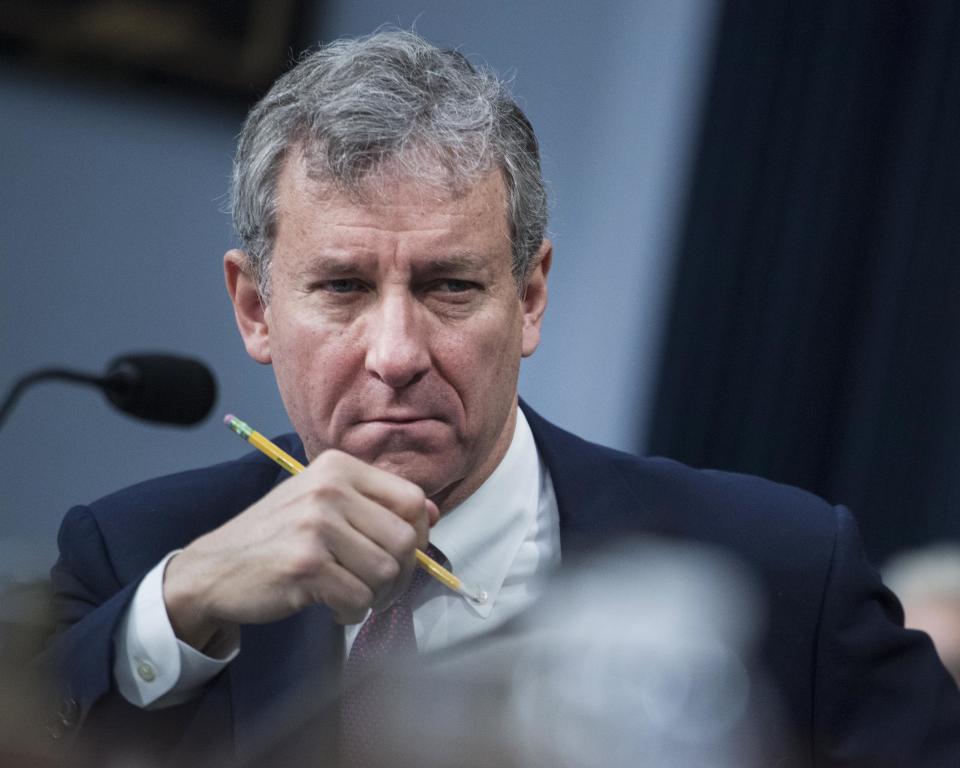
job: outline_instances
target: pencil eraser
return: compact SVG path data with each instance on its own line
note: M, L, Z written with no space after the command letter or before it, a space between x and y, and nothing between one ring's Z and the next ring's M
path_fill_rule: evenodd
M224 424L229 426L234 419L235 418L233 414L227 414L224 418L223 420Z

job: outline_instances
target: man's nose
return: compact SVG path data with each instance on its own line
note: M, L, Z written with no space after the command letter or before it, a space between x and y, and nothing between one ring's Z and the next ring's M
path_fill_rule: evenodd
M375 308L370 328L370 336L365 363L368 370L392 388L399 389L415 383L425 375L430 366L430 356L424 324L417 316L415 302L409 295L395 295L383 296Z

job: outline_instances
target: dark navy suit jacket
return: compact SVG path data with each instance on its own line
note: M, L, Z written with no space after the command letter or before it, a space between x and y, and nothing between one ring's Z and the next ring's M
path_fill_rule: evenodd
M649 533L717 546L737 557L752 570L767 597L767 628L759 659L775 683L794 732L790 764L824 766L960 766L960 697L924 634L903 630L901 608L866 561L851 514L802 491L752 477L692 469L665 459L642 459L588 443L552 425L524 406L540 455L550 471L558 502L564 558L607 538ZM272 462L256 452L228 463L145 482L68 512L59 535L60 557L52 572L60 631L45 659L57 665L61 702L58 728L88 746L132 739L134 749L158 750L176 761L223 739L242 758L290 729L289 713L315 708L319 692L335 690L342 657L342 629L324 606L316 606L278 623L242 627L242 652L197 700L165 711L143 712L124 702L112 685L113 632L141 577L166 554L226 521L263 496L286 475ZM288 435L279 444L303 458L302 445Z

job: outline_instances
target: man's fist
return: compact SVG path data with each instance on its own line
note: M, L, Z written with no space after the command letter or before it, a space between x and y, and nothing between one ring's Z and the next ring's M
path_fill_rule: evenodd
M429 529L438 519L438 509L415 484L333 449L318 456L302 473L282 483L261 500L219 528L199 538L169 561L164 578L164 597L171 623L178 637L201 651L223 633L235 633L239 624L275 621L320 602L332 608L341 623L361 622L368 609L388 605L405 590L415 566L414 549L427 547Z

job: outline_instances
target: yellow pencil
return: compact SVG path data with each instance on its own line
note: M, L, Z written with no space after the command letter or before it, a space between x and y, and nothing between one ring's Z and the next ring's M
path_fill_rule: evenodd
M306 469L302 464L260 433L252 429L248 424L228 413L223 422L233 431L274 461L291 474L298 474ZM419 549L415 549L417 562L433 577L452 590L476 603L481 604L487 600L486 591L468 587L457 577Z

